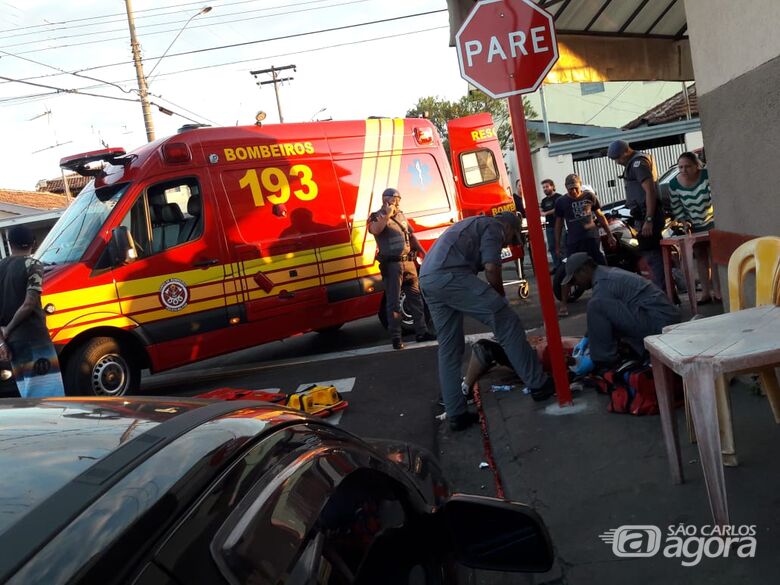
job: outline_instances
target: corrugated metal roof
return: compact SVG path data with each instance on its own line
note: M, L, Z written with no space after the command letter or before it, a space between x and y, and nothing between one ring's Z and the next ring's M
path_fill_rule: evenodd
M617 131L611 134L606 134L599 136L572 140L551 144L549 148L549 155L553 156L583 152L587 152L600 149L607 148L613 140L624 140L628 142L634 142L684 134L701 130L700 118L694 118L690 120L683 120L666 124L661 124L654 126L642 127L625 131Z
M558 34L596 34L610 36L635 36L684 39L687 31L686 18L683 0L535 0L539 5L554 16Z

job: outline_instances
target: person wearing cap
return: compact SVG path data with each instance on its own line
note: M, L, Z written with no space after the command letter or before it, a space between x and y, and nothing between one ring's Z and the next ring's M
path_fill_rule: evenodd
M608 243L611 247L616 245L616 241L609 228L608 222L602 211L597 197L593 192L583 190L580 177L575 174L570 174L565 178L566 195L561 197L556 201L555 208L556 223L555 228L555 246L556 252L560 257L563 229L565 224L567 231L565 259L578 252L583 252L590 256L597 264L606 265L606 259L601 249L600 234L596 222L600 224L607 234ZM567 303L569 290L569 286L562 286L559 313L561 317L568 315Z
M554 382L544 372L536 352L527 341L523 324L506 299L502 280L501 251L504 246L520 243L522 225L518 214L504 211L494 217L483 216L469 217L448 228L437 240L423 262L420 274L420 284L437 332L439 344L438 357L440 387L450 428L458 432L478 421L477 415L467 410L466 398L463 393L461 369L465 345L463 325L464 315L468 315L491 328L517 374L531 390L534 400L544 400L554 394ZM478 274L484 270L486 280L479 279Z
M665 291L665 280L660 243L665 219L657 185L657 170L650 154L633 150L625 140L615 140L608 147L607 156L618 164L625 167L623 176L626 193L626 203L631 212L632 217L640 222L639 232L637 238L639 244L638 249L650 268L653 283L661 289Z
M30 255L34 246L34 236L26 226L14 226L7 235L12 255L0 261L0 359L10 361L16 385L21 397L64 396L64 390L56 351L52 343L41 306L41 296L43 276L43 264Z
M382 208L369 216L368 230L376 239L378 251L377 257L385 289L387 322L393 348L397 350L403 349L401 318L401 292L405 292L405 307L413 319L417 342L434 340L435 336L428 331L423 303L419 288L417 270L414 261L418 254L423 255L424 251L414 234L413 229L400 208L401 195L397 189L389 188L382 193Z
M679 311L670 301L664 292L642 276L619 268L599 265L585 253L578 253L571 256L566 263L566 273L562 283L567 285L572 282L585 289L592 288L592 294L587 306L587 334L589 341L590 355L596 370L607 370L619 361L618 343L622 342L630 347L637 357L644 358L646 354L643 341L646 336L660 334L663 328L680 321Z

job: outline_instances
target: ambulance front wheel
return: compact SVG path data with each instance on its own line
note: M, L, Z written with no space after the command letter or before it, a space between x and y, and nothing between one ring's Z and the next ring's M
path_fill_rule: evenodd
M134 356L123 350L121 345L111 337L96 337L83 342L71 355L67 361L63 377L66 393L70 395L85 396L121 396L135 392L140 384L140 369Z

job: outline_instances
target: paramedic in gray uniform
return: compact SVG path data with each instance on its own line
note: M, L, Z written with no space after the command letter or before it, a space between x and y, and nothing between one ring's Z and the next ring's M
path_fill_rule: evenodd
M626 193L626 203L633 217L638 223L638 250L649 266L653 283L661 290L665 290L665 277L660 243L664 227L665 219L657 185L657 171L651 155L633 150L626 141L616 140L609 145L607 156L625 168L623 176Z
M450 428L458 432L478 420L477 415L468 411L466 399L462 390L461 364L465 347L463 316L468 315L491 328L517 374L530 389L534 400L544 400L554 394L554 382L544 372L536 352L527 341L523 324L506 299L502 280L501 247L520 242L521 233L520 218L513 212L503 212L494 217L480 216L467 218L450 227L438 238L423 262L420 277L420 283L436 329L439 343L438 360L441 391ZM476 275L484 270L487 282Z
M405 294L405 307L413 319L417 342L435 340L435 336L428 332L424 312L424 307L419 288L417 270L414 261L418 253L424 253L409 224L400 208L401 195L396 189L388 188L382 194L383 207L370 215L368 229L376 239L378 250L378 259L385 289L386 307L388 328L394 349L399 350L404 348L402 338L400 297L402 289Z
M593 288L587 308L587 329L591 358L597 371L608 369L619 362L618 342L621 341L629 346L638 357L644 358L646 354L643 341L646 336L660 334L663 328L680 321L679 311L670 301L665 293L642 276L619 268L599 266L585 253L576 253L568 258L563 283L573 282L583 289Z

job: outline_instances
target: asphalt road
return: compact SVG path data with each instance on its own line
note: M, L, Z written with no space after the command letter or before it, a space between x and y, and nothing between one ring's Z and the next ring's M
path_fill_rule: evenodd
M245 350L146 378L142 384L142 393L192 396L218 388L233 388L280 391L290 393L312 383L339 381L336 385L350 405L343 414L329 419L345 429L362 436L406 440L438 453L436 415L440 413L435 342L418 344L409 336L406 341L406 350L392 351L386 332L377 319L373 317L346 324L341 330L331 334L311 333ZM508 298L520 314L526 329L536 328L543 322L532 282L530 299L523 301L518 298L516 285L507 285ZM467 318L465 330L468 336L487 335L487 329L480 323ZM510 282L517 279L515 269L506 264L504 272L505 281Z

